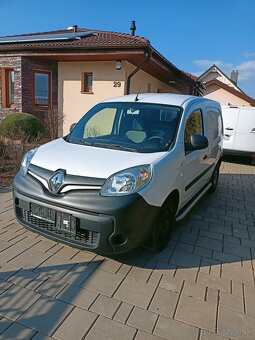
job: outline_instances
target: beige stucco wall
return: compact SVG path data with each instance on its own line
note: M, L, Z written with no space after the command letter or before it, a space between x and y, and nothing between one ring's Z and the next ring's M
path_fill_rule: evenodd
M122 61L122 69L118 71L115 68L115 62L108 61L110 62L58 62L58 95L59 111L64 113L63 133L61 130L59 134L68 134L71 124L77 122L91 107L105 99L117 96L120 96L126 93L126 81L128 76L136 67L128 62ZM140 88L140 93L148 92L148 87L150 87L150 92L163 92L180 93L175 89L143 71L141 70L131 78L131 84L130 93L137 93ZM93 94L81 93L81 80L83 72L93 72ZM119 81L122 85L119 87L114 87L114 81Z
M150 92L155 93L159 92L176 93L181 93L177 91L177 90L170 86L162 82L156 78L145 72L141 70L140 70L131 78L131 82L130 93L136 93L139 91L140 93L144 93L148 92L148 83L151 88ZM126 80L128 76L136 67L135 66L128 62L126 62L125 66L125 68Z
M213 85L211 86L205 90L203 90L204 96L206 98L207 98L218 101L221 105L229 105L229 104L237 106L250 106L250 104L246 101L219 87L215 85Z
M118 71L115 68L115 62L59 62L58 67L58 76L59 94L58 96L59 110L64 113L65 118L64 119L63 133L64 135L68 133L71 124L77 122L91 107L105 99L117 96L123 95L124 93L125 76L124 67ZM93 72L93 94L81 93L81 78L83 72ZM121 87L114 87L114 81L121 81Z

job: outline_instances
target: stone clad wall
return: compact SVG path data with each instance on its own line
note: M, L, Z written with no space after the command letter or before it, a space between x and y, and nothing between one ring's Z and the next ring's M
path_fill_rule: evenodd
M14 94L15 107L9 108L4 107L2 99L3 98L2 89L3 84L2 79L2 70L0 73L0 121L7 115L14 112L23 112L30 113L34 115L43 120L45 110L35 108L33 105L33 70L51 71L52 77L52 87L51 91L52 107L54 109L58 109L58 69L57 62L53 61L48 61L40 60L33 58L17 56L0 56L0 68L13 68L15 73L15 96Z
M2 56L4 57L0 57L0 120L1 120L7 115L10 113L15 112L21 112L22 110L22 89L21 68L21 57L16 57L18 56L12 57L6 57ZM3 95L2 90L3 92L2 85L3 87L2 78L2 68L13 68L15 72L15 107L11 108L7 108L3 107Z

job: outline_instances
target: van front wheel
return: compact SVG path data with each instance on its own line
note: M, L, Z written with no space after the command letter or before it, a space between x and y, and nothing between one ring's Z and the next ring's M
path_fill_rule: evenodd
M218 184L219 176L219 166L216 166L216 167L211 177L210 182L212 185L209 190L209 192L213 193L213 191L214 193L216 189Z
M170 238L170 234L173 227L174 221L174 204L168 203L167 205L163 205L161 209L153 227L150 239L151 241L151 249L156 252L163 250L166 247L168 243Z

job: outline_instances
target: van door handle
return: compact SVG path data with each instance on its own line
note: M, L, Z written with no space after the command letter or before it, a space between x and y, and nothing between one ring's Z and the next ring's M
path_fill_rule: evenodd
M208 155L206 153L203 157L203 161L204 160L208 158Z
M230 137L232 136L228 134L224 134L225 137Z
M227 130L231 130L231 131L235 129L228 127L224 129Z
M251 131L251 133L255 133L255 129L254 127Z

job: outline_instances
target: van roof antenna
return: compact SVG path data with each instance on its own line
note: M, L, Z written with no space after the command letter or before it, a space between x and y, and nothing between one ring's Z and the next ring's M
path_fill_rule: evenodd
M139 100L138 96L140 93L141 87L142 89L143 82L142 80L142 82L136 96L134 100L134 101L138 101Z

